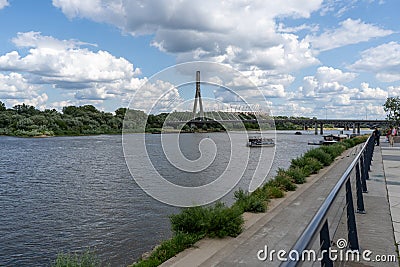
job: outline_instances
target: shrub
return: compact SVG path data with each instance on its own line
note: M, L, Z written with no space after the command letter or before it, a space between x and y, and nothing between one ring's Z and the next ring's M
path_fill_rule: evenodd
M314 158L321 162L324 166L329 166L333 161L333 159L331 155L327 153L322 149L321 148L318 148L310 150L304 154L304 157L307 158Z
M284 193L282 189L278 187L269 185L270 186L265 186L265 190L268 197L269 198L282 198L284 195Z
M308 163L303 167L303 171L306 173L313 174L319 173L317 172L323 168L323 164L321 162L314 158L305 158L305 161Z
M307 173L302 169L304 168L296 167L290 167L286 172L287 175L292 179L294 183L299 184L305 183L306 181Z
M86 250L85 252L81 254L73 253L74 254L68 253L69 254L60 253L58 254L56 259L53 265L51 266L58 267L94 267L101 266L101 262L94 252L90 251L91 250Z
M334 159L343 153L346 148L346 146L342 144L338 143L336 144L327 146L323 146L319 148L323 150L323 151L331 155L333 159Z
M228 208L224 204L219 202L215 206L214 208L210 209L211 213L209 224L209 226L206 232L207 236L212 237L220 237L230 236L235 237L239 235L242 231L242 227L244 222L242 215L243 211L236 207Z
M161 243L152 253L149 258L141 260L137 263L132 266L141 267L149 267L158 266L165 261L174 256L185 249L190 247L204 236L197 234L192 234L177 232L172 238Z
M235 205L243 211L241 212L252 212L256 213L260 212L264 212L266 211L266 207L265 198L260 194L254 193L250 194L247 192L245 192L241 189L240 189L234 193L234 196L236 200Z
M351 138L353 139L349 139L343 140L342 145L343 143L346 147L346 149L348 149L355 146L357 143L356 138Z
M210 213L209 209L205 207L197 206L199 207L192 207L183 209L181 213L175 215L171 215L170 218L172 229L175 233L181 232L205 234L205 233L208 226Z
M259 199L263 201L264 201L264 203L269 201L269 197L267 193L266 188L265 186L257 188L254 192L251 193L251 194L256 196Z
M303 168L308 165L309 162L308 161L305 157L302 156L294 159L292 159L291 163L291 167L296 167Z
M270 185L278 187L285 191L293 191L295 190L297 186L292 182L291 177L287 175L285 171L283 169L279 169L277 174L275 178L270 181Z
M175 233L181 232L188 233L194 233L202 235L206 235L212 237L216 236L218 237L231 236L236 237L242 230L243 221L242 212L238 207L227 208L223 203L218 202L212 207L192 207L184 209L180 214L170 216L170 218L172 229Z

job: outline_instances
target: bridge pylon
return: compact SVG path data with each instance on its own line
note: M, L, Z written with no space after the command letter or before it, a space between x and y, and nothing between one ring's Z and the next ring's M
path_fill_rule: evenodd
M202 102L200 88L200 71L196 71L196 90L195 94L194 105L192 115L194 120L196 118L197 110L197 101L199 104L200 111L199 116L200 120L203 120L204 118L203 104Z

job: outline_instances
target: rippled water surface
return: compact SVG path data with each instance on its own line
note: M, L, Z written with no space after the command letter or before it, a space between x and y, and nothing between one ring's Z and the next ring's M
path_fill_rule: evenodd
M37 138L17 138L0 136L0 266L49 266L59 252L82 251L89 247L94 249L104 263L108 263L112 266L125 266L136 260L140 255L171 235L168 216L180 210L154 200L143 192L132 178L125 161L122 147L121 136L104 136ZM173 182L187 186L198 186L209 182L219 175L229 159L230 151L229 140L221 133L193 134L182 135L180 142L185 148L182 152L187 158L196 159L199 153L198 149L187 148L204 138L211 138L216 143L218 150L216 161L206 171L193 175L173 169L160 151L160 135L146 135L148 147L153 146L151 161L157 166L157 170ZM273 176L278 167L288 168L291 159L311 148L306 142L322 139L309 132L297 137L291 132L276 134L276 154L269 177ZM256 166L256 161L250 161L243 178L237 186L246 188ZM272 158L274 149L270 148L247 148L243 143L233 145L239 146L243 153L250 150L250 159L257 159L258 149L270 149ZM146 176L146 169L138 166L135 170L139 175ZM222 199L227 203L232 203L232 191ZM142 135L133 135L133 139L141 140Z

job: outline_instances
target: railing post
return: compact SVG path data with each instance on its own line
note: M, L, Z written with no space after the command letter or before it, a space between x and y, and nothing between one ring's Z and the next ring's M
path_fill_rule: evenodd
M349 248L352 250L359 250L359 245L358 241L357 228L355 218L355 214L354 210L353 201L350 178L349 178L346 183L346 195L347 215L347 222L348 234Z
M360 157L361 174L361 179L362 183L363 193L368 193L368 191L366 181L366 174L367 172L365 168L364 158L364 154L362 153Z
M366 152L368 157L368 169L370 172L370 168L373 156L374 149L375 145L374 140L373 138L370 138L369 143L368 143Z
M356 184L357 202L357 213L365 214L366 213L365 210L363 198L363 187L361 179L360 171L359 162L357 162L356 167Z
M369 165L370 159L369 161L368 156L367 149L368 145L364 151L363 155L364 163L364 170L365 180L369 180Z
M323 257L321 261L321 267L333 267L333 263L331 258L329 256L329 251L331 246L331 242L330 238L329 231L328 221L326 220L322 227L320 231L320 242L321 252L323 253Z

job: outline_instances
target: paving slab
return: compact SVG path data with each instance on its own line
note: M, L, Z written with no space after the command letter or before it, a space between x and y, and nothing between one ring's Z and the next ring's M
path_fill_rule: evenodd
M396 143L394 147L388 147L387 143L381 147L384 168L387 181L388 196L390 204L390 209L391 213L395 239L397 246L399 246L400 242L400 145Z

